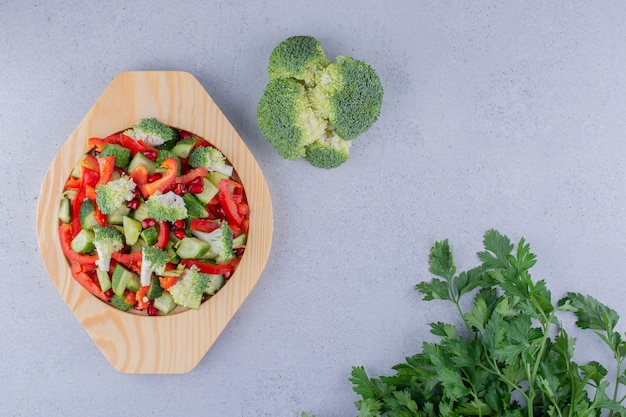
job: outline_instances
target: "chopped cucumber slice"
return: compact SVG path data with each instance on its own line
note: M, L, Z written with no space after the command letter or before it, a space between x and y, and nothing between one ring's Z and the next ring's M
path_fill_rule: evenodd
M95 236L93 231L83 229L75 236L70 245L73 251L78 253L83 254L91 252L95 249L93 242Z
M122 221L124 232L125 240L128 245L134 245L137 241L142 231L141 222L127 216L123 216Z
M154 300L154 307L156 308L164 314L168 314L176 308L176 304L170 294L165 291L162 295Z

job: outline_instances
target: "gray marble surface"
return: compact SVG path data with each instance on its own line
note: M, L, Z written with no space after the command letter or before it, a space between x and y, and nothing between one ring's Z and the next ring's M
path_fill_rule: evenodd
M0 217L4 219L0 236L1 285L0 298L0 414L12 416L186 415L191 416L298 416L303 409L321 416L356 415L355 396L348 379L352 365L363 365L373 375L389 374L391 366L419 350L423 340L432 340L426 323L458 320L446 304L422 302L412 286L427 277L427 251L436 240L447 238L454 244L460 269L474 266L484 231L494 227L516 240L524 236L538 255L535 277L546 279L556 299L571 290L593 295L626 316L623 300L626 263L626 47L626 7L623 2L413 1L237 2L233 1L0 2L0 181ZM223 110L261 165L272 194L275 218L274 242L267 267L259 283L213 347L191 373L173 376L125 375L114 370L81 327L50 281L38 250L35 221L39 188L51 159L109 82L119 73L128 70L184 70L193 73ZM255 120L256 106L267 81L266 66L271 49L282 40L297 33L318 37L330 58L344 53L366 61L378 70L386 93L381 117L372 129L355 142L348 163L333 171L317 170L304 161L283 161L261 136ZM591 338L579 336L577 359L608 361L611 355Z

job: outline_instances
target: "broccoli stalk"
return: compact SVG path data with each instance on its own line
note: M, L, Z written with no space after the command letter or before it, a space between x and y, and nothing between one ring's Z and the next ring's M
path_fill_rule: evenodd
M208 172L218 172L228 176L228 177L232 176L233 171L233 167L227 164L225 156L217 149L211 146L204 146L193 149L190 154L188 162L190 166L197 168L202 167L206 168Z
M148 286L151 282L152 273L155 272L160 275L164 273L166 265L167 257L166 253L161 249L151 246L144 246L142 249L142 258L140 280L141 286Z
M187 308L198 309L201 303L203 294L209 282L209 275L202 273L194 266L186 270L185 271L178 282L169 288L169 292L176 304Z
M146 118L140 120L139 124L124 132L124 134L136 140L141 140L145 143L152 146L157 146L167 142L178 138L176 130L158 121L154 118Z
M123 236L118 230L112 227L104 227L98 226L94 228L94 238L93 242L98 256L96 263L100 270L105 271L109 271L110 267L111 259L113 253L121 250L124 246Z
M127 202L134 198L134 192L136 185L134 181L130 177L123 175L118 179L96 187L96 202L100 211L105 214L113 214Z
M195 237L210 244L210 252L217 255L216 261L221 262L227 261L235 258L236 255L233 249L233 234L227 222L222 221L219 228L210 232L204 232L196 230L191 231Z
M159 192L154 194L145 202L148 210L148 216L158 221L168 221L173 222L177 220L185 219L189 216L183 198L171 191L164 194Z

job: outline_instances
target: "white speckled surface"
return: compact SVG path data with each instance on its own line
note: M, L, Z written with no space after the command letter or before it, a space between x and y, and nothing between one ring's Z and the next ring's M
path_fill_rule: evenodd
M0 7L0 141L1 218L0 255L3 271L0 295L0 414L14 416L53 415L124 415L297 416L306 409L319 417L357 415L349 378L351 365L364 365L372 375L384 374L429 338L427 322L456 319L442 304L422 302L412 286L427 277L427 252L434 241L448 237L455 246L460 268L472 267L485 230L494 227L516 239L524 235L540 258L534 277L546 279L556 299L569 290L591 294L626 316L623 300L626 263L626 162L626 30L626 6L621 2L453 2L449 1L341 2L192 1L172 7L171 2L1 2ZM212 349L191 373L177 376L136 376L117 373L84 332L50 281L39 256L35 230L35 213L40 184L55 153L112 78L123 70L183 70L191 72L204 86L236 128L262 167L272 193L275 217L274 246L263 278ZM260 135L255 120L256 105L267 81L266 62L275 44L294 34L311 34L321 41L330 57L347 53L377 68L386 93L381 117L374 127L354 143L349 163L333 171L316 170L303 161L282 161ZM610 354L582 335L578 340L579 360L608 360Z

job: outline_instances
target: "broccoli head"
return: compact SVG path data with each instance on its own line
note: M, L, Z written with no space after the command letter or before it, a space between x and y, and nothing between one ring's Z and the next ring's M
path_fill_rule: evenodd
M319 168L328 169L336 168L346 162L349 156L349 152L352 142L343 139L336 134L336 132L328 131L323 137L306 147L306 152L305 159L314 166Z
M265 90L257 108L257 119L262 134L280 156L286 159L295 160L305 155L305 147L321 137L326 129L327 123L312 107L304 86L293 78L271 80Z
M313 105L343 139L352 140L369 129L379 116L383 98L383 89L376 71L365 62L353 59L352 57L340 55L316 77L316 84L311 90L310 98Z
M98 226L94 228L94 238L93 243L95 247L98 257L96 264L101 271L109 271L111 259L113 253L121 250L124 246L123 235L115 227L104 227Z
M162 274L165 270L166 264L168 257L164 251L154 246L144 246L142 249L142 258L140 280L142 286L150 285L152 273Z
M212 253L217 255L216 261L221 262L230 260L236 257L236 255L233 249L233 236L232 231L227 222L222 221L219 228L210 232L203 232L195 230L192 230L192 234L197 238L205 242L209 243L210 247L209 251Z
M193 266L185 271L178 282L169 288L169 292L176 304L187 308L198 309L201 303L203 294L209 282L209 278L207 274L202 273L194 266Z
M202 167L206 168L208 172L219 172L228 176L232 176L233 168L232 166L228 165L225 156L219 150L211 146L201 146L192 150L189 156L189 160L188 161L189 165L195 168Z
M118 179L96 187L96 202L100 211L105 214L113 214L127 202L134 198L134 192L136 185L130 177L123 175Z
M188 213L183 198L171 191L164 194L159 192L154 194L145 202L148 210L148 216L158 221L168 221L173 222L177 220L187 219Z
M272 52L269 59L268 70L270 80L281 78L294 78L302 81L309 86L314 82L315 75L329 64L324 52L322 46L318 40L310 36L293 36L280 43Z
M124 132L128 136L132 137L136 140L141 140L148 145L155 146L161 145L164 143L178 138L176 130L160 122L154 118L145 118L140 120L139 124Z

